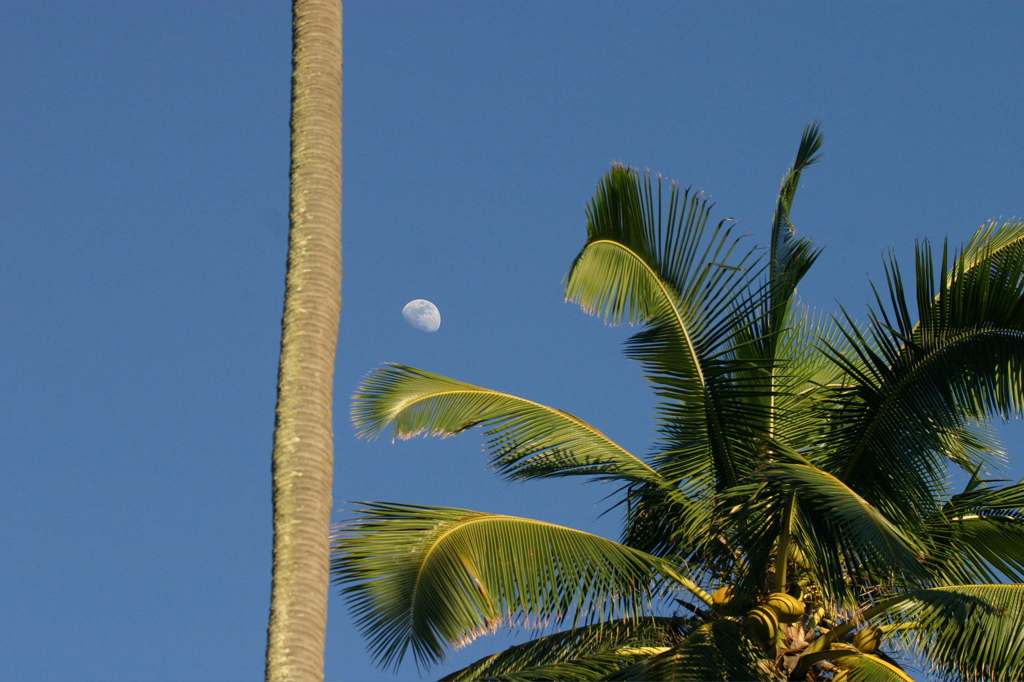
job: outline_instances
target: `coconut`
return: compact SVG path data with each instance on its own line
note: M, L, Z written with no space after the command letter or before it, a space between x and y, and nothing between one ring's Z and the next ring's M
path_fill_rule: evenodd
M853 645L860 651L864 653L873 653L877 650L881 643L881 633L878 627L868 625L857 631L853 639Z
M739 616L746 610L749 605L749 601L735 597L734 589L730 586L725 586L715 591L712 596L712 604L715 610L721 614L727 616Z
M773 639L779 627L779 620L777 615L774 610L763 605L756 607L746 614L743 620L743 624L748 631L756 639L760 641L768 641Z
M724 586L715 591L712 596L712 600L713 606L718 607L726 605L731 601L733 589L731 586Z
M803 602L787 593L777 592L769 595L765 604L775 612L780 622L785 623L792 623L797 621L803 616L805 609Z

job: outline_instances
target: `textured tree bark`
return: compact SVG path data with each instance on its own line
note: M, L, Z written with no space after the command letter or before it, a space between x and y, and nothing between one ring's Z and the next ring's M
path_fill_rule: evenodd
M342 10L340 0L293 0L293 75L292 79L290 232L272 465L274 517L273 575L266 666L267 682L322 681L329 579L329 544L333 473L332 399L334 366L341 306L341 202Z

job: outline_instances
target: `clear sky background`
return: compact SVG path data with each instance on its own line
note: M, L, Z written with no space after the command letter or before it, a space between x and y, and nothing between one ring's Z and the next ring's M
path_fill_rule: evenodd
M346 499L445 505L542 518L615 537L618 518L600 515L609 488L572 482L505 484L487 470L478 431L445 441L367 442L354 439L348 400L363 375L384 361L401 362L553 405L587 419L634 452L645 453L652 437L651 396L620 348L629 330L610 328L563 301L561 278L585 240L584 206L613 160L656 171L713 195L716 218L733 217L758 243L766 243L776 192L807 122L822 121L825 159L805 173L792 216L799 230L828 247L799 290L805 303L862 317L885 250L894 248L908 264L915 238L964 242L983 221L1024 215L1024 3L388 2L345 2L343 308L336 379L336 520L344 520ZM287 234L290 7L287 2L61 2L5 0L0 3L0 581L0 666L9 680L254 680L262 677L271 559L270 457ZM410 660L394 675L374 668L340 596L329 605L328 680L419 680ZM420 333L401 319L402 305L418 297L436 302L443 317L438 333ZM425 676L434 677L504 647L508 640L483 640ZM1023 474L1020 426L1006 430L1014 476Z

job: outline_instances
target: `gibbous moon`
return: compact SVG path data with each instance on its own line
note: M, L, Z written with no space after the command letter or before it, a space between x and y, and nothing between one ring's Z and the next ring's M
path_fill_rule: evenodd
M402 310L402 314L405 319L410 325L419 330L426 332L434 332L438 330L441 322L440 313L437 307L429 301L422 299L416 299L406 304Z

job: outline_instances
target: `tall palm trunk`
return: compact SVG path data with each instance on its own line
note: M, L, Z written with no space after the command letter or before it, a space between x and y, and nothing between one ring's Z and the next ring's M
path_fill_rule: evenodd
M332 401L334 367L341 303L341 157L342 17L340 0L293 0L293 74L292 81L290 233L273 457L274 542L272 591L266 666L267 681L322 681L329 577L329 542L333 464Z

